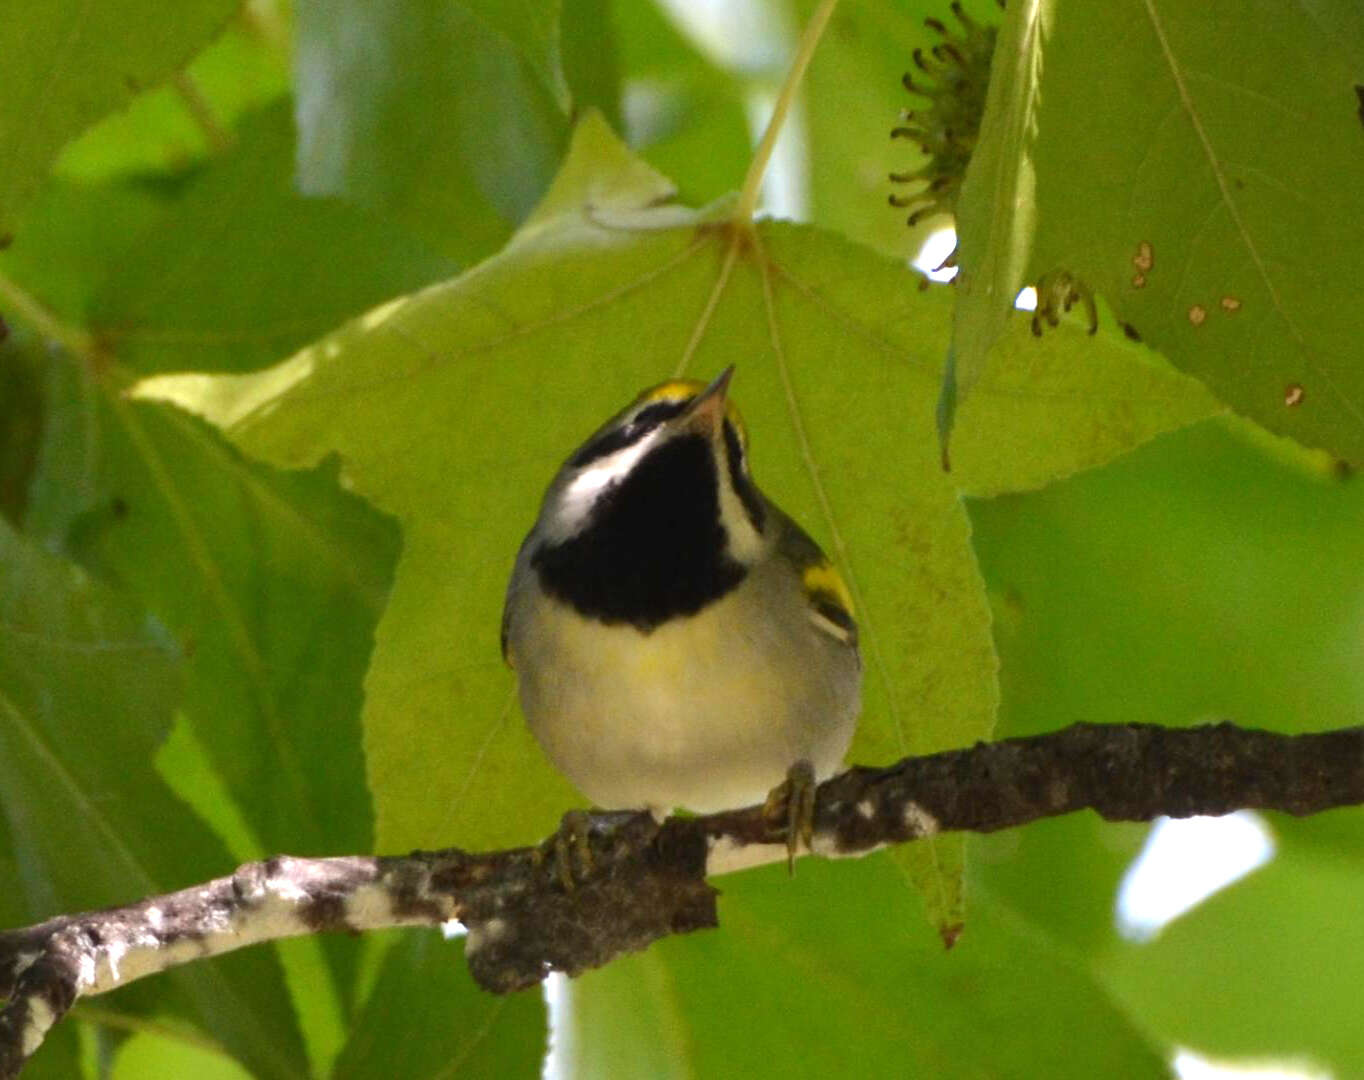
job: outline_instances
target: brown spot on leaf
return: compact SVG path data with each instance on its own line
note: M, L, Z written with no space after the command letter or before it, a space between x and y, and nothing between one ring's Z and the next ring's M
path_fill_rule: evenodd
M1123 321L1120 325L1125 336L1129 339L1135 342L1142 342L1141 335L1133 325Z
M1133 265L1143 274L1150 271L1153 267L1153 248L1149 241L1142 240L1138 246L1137 252L1132 258Z
M1191 306L1188 312L1188 318L1191 324L1196 327L1202 325L1205 321L1207 317L1207 309L1202 305L1196 304Z
M1294 383L1287 386L1284 393L1284 404L1288 407L1295 407L1301 404L1306 394L1302 385Z
M939 927L939 934L944 946L945 950L951 950L956 943L964 929L964 924L960 923L952 923Z
M0 233L0 252L8 248L12 245L14 238L13 234L8 232Z
M1141 273L1136 273L1132 278L1131 283L1134 288L1143 288L1146 283L1146 279L1145 275Z
M1364 85L1356 85L1354 89L1358 99L1358 115L1363 125L1364 123Z
M1221 298L1220 305L1224 311L1229 314L1233 314L1240 310L1242 303L1240 299L1234 296L1226 295Z

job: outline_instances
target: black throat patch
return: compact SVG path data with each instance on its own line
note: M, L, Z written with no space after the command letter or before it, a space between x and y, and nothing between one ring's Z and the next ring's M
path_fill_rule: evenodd
M713 456L703 437L690 435L672 439L647 454L624 480L598 495L591 525L576 537L557 545L543 546L531 557L545 590L582 613L609 623L627 623L647 633L671 617L692 615L742 582L746 569L726 554L726 531L719 518L718 480Z

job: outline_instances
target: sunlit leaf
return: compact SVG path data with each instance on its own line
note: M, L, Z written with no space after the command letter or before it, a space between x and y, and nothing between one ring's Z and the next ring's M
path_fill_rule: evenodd
M826 544L848 571L863 630L867 704L852 758L874 762L965 743L988 734L993 723L994 665L986 610L953 480L938 469L931 409L950 317L948 293L919 293L902 267L814 230L774 224L759 229L756 248L734 247L730 231L658 202L671 186L625 153L598 122L588 121L554 190L506 252L464 277L377 311L268 372L239 378L165 377L144 384L142 395L170 397L209 416L250 452L288 466L307 465L339 450L347 481L401 521L406 545L367 681L366 750L382 848L521 842L550 827L570 795L536 750L515 712L513 680L497 654L496 633L505 574L546 482L566 453L636 389L681 370L705 375L739 359L736 392L752 429L759 482ZM1095 390L1122 359L1121 353L1052 388L1040 399L1001 383L979 422L1020 432L1031 443L1016 475L1030 485L1112 455L1133 441L1206 414L1208 404L1176 376L1128 379L1132 400ZM955 840L917 846L914 870L944 921L959 908L960 859ZM1069 409L1091 398L1102 410L1116 406L1123 423L1044 440L1032 437L1047 400ZM1004 484L998 465L981 454L981 485ZM527 404L553 402L525 423Z
M242 117L288 95L290 74L286 43L272 34L265 4L246 5L221 34L186 66L182 76L170 83L142 91L122 110L109 114L65 147L53 168L57 176L70 182L89 184L162 172L180 174L227 150L235 139L233 128Z

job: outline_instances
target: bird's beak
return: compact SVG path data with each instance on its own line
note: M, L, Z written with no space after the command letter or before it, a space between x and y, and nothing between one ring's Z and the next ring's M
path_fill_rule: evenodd
M735 371L734 365L730 365L692 401L687 413L687 422L697 428L712 434L721 430L726 414L727 389Z

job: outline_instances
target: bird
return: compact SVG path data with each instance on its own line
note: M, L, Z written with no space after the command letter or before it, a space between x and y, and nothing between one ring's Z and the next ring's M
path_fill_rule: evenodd
M598 808L650 810L659 820L677 808L706 814L769 800L798 781L808 789L788 796L812 813L814 784L837 772L852 738L860 704L861 663L852 600L836 567L802 528L759 490L750 474L747 430L728 394L733 365L711 382L677 378L646 389L593 433L557 470L517 555L506 593L501 632L502 655L515 672L524 719L550 761Z

